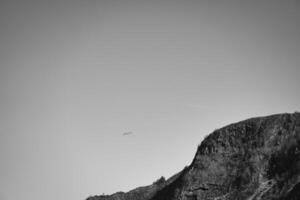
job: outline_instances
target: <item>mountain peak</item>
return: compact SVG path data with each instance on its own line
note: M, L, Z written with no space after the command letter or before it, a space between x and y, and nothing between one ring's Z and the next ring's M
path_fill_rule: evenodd
M137 188L126 193L121 192L110 195L91 196L87 200L177 200L230 200L236 199L255 200L266 199L295 200L299 198L300 178L300 113L296 112L292 114L286 113L248 119L243 121L237 122L216 130L205 138L198 147L194 158L191 164L178 173L167 180L162 177L151 185Z

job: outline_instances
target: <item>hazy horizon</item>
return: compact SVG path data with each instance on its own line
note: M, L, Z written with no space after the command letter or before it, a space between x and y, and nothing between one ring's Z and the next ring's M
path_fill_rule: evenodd
M136 187L150 184L161 176L169 177L178 172L191 162L196 151L197 146L206 135L227 124L253 117L280 113L300 111L300 11L300 4L298 0L276 1L250 1L140 0L93 0L40 1L1 0L0 5L0 112L0 200L18 199L31 200L82 200L90 195L105 194L130 190Z

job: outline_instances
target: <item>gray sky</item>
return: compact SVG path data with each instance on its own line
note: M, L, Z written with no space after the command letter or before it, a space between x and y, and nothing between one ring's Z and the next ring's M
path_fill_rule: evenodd
M90 195L123 191L151 183L162 175L168 177L190 163L198 145L205 135L224 125L250 117L300 110L300 10L300 1L242 1L150 0L146 1L108 0L55 1L31 0L26 1L2 0L0 4L0 194L1 200L23 199L28 200L81 200ZM124 137L125 132L135 133Z

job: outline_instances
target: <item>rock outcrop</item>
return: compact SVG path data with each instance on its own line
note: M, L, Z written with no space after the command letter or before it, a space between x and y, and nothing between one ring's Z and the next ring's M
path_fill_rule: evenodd
M215 131L206 137L198 147L192 163L177 174L167 180L161 179L151 185L137 188L126 193L120 192L110 195L91 196L86 200L300 200L300 113L294 113L292 114L281 114L264 117L259 117L250 119L229 125Z

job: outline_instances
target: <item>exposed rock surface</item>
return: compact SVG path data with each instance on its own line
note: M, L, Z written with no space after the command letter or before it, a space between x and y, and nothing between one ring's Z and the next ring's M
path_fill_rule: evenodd
M196 154L191 164L180 172L167 180L161 179L151 185L137 188L126 193L120 192L110 195L103 195L90 197L86 200L278 200L300 200L300 113L294 113L292 114L281 114L264 117L253 118L233 124L224 127L215 131L206 137L198 147Z

